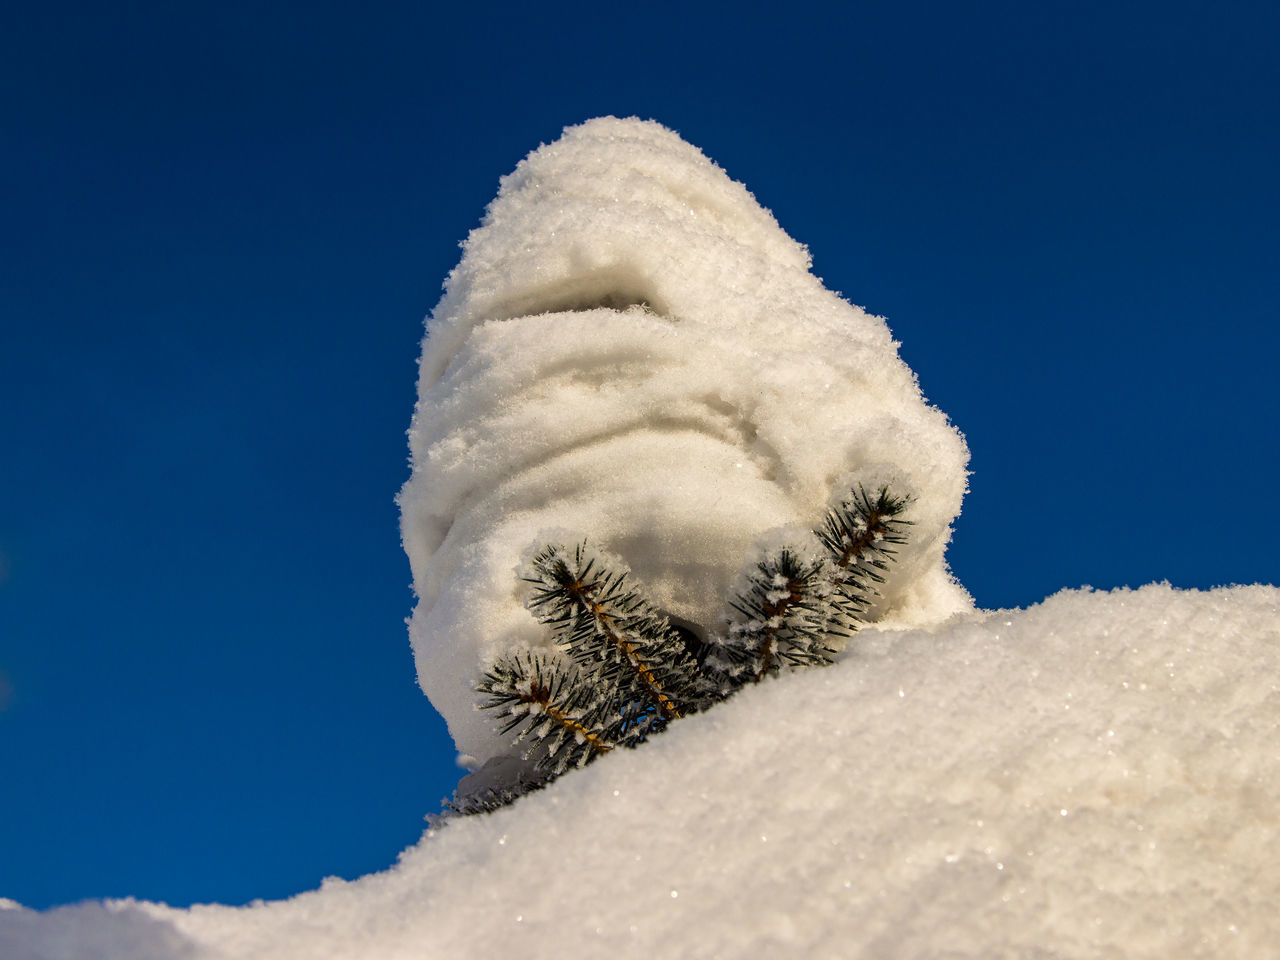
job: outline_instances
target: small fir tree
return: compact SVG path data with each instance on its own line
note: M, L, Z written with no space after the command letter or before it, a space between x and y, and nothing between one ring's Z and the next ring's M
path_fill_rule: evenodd
M459 814L489 811L617 748L638 746L675 720L724 699L746 685L783 670L830 664L843 643L863 624L912 521L902 517L911 500L883 485L873 493L860 485L832 508L807 542L780 546L752 563L731 600L727 633L706 644L673 624L632 580L624 562L583 542L571 549L552 543L535 552L521 577L531 588L526 606L551 632L552 650L503 656L486 673L477 690L488 697L480 706L503 717L502 734L516 733L512 745L525 744L520 775L447 802L446 808Z

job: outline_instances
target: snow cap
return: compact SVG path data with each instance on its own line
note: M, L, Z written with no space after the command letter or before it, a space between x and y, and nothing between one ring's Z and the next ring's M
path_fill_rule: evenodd
M583 536L623 557L665 612L705 635L719 631L729 589L758 539L779 526L817 527L827 506L857 482L893 481L896 490L913 494L911 542L902 550L878 612L897 624L928 625L971 605L945 568L944 549L966 485L967 446L942 413L925 402L885 323L828 291L810 271L810 256L745 189L678 135L654 122L606 117L568 128L558 142L538 148L504 179L428 321L410 441L413 473L400 494L403 537L418 599L410 626L420 685L447 720L459 750L485 759L505 749L489 715L475 710L475 687L486 666L504 652L549 642L525 607L516 569L522 553L555 534Z

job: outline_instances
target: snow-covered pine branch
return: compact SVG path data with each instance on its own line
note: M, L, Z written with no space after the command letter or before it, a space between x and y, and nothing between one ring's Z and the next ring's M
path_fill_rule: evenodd
M609 738L607 714L612 704L595 683L584 679L578 671L558 657L538 652L523 652L500 660L486 673L478 689L490 698L480 706L498 712L505 722L501 729L505 735L518 730L514 743L529 739L534 745L527 755L547 776L558 776L570 768L584 765L596 756L614 749L616 743Z
M707 663L718 678L724 695L785 667L825 666L869 617L868 612L901 546L907 545L910 522L902 516L912 497L893 492L890 483L881 484L873 495L860 482L828 511L821 526L811 532L778 532L743 573L729 603L728 632L713 642Z
M522 579L534 587L526 605L536 618L552 628L554 641L573 660L615 691L620 705L649 701L657 715L648 724L657 727L695 710L700 699L699 668L670 622L629 578L629 570L623 561L583 542L570 549L562 545L547 545L533 556ZM639 719L647 712L633 707L631 714Z
M850 494L829 510L821 527L813 532L826 549L831 567L830 579L834 587L833 602L849 633L867 619L866 611L884 583L890 564L896 557L897 548L908 543L908 528L914 524L902 516L913 498L892 492L889 484L883 484L873 495L861 483Z
M861 483L829 510L819 530L779 531L749 566L729 602L728 633L701 646L701 658L640 586L632 583L626 562L582 540L572 548L553 542L536 550L521 570L521 580L531 587L525 605L539 622L550 628L553 652L528 652L500 659L478 688L489 697L481 706L496 711L506 720L501 732L532 743L523 756L534 762L543 779L488 784L474 796L455 797L449 806L457 813L486 812L620 746L636 747L680 717L724 700L745 685L787 669L826 665L861 624L900 547L907 544L910 521L902 516L911 499L882 484L873 496Z
M833 628L831 598L834 591L827 560L799 546L786 546L755 561L728 605L732 610L727 636L714 645L708 664L723 676L727 692L788 667L816 666L830 662L836 651L830 644Z

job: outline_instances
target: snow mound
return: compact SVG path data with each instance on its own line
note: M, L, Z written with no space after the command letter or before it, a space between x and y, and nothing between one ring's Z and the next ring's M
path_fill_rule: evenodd
M447 721L460 751L484 759L507 746L474 708L474 689L485 666L504 651L548 642L522 605L515 570L521 553L554 535L586 536L625 559L665 612L703 635L720 628L727 593L757 537L778 526L818 524L826 506L855 480L889 478L916 498L912 544L902 553L880 612L901 624L932 624L971 604L946 571L943 552L966 485L967 448L945 416L925 402L885 323L829 292L811 273L808 251L787 236L747 190L674 133L653 122L602 118L568 129L559 141L536 150L505 179L480 228L473 232L430 320L420 365L419 397L410 434L413 474L401 493L402 531L418 598L410 629L421 686Z
M1280 937L1280 863L1274 854L1280 834L1280 589L1243 586L1203 593L1151 586L1116 593L1064 592L1029 610L966 614L935 630L866 631L835 666L768 680L707 713L683 720L640 750L615 753L494 814L460 820L429 833L389 871L275 903L180 910L129 900L50 911L0 910L0 956L13 960L147 957L204 960L362 960L431 957L826 957L1253 958L1272 955Z

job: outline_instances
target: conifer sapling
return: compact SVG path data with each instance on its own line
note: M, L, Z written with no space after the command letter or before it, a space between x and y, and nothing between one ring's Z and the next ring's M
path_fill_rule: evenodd
M869 618L869 611L912 521L902 518L911 498L892 493L887 483L871 493L861 484L829 510L819 530L794 535L750 563L731 599L727 634L705 644L686 628L675 627L636 584L623 561L582 541L572 548L548 543L534 553L520 577L531 589L525 606L551 631L551 650L526 651L498 659L477 688L489 698L480 705L503 717L502 733L516 733L513 744L527 742L524 758L534 769L446 804L455 813L485 812L620 747L636 747L677 719L729 697L745 684L783 670L829 664L847 639Z

